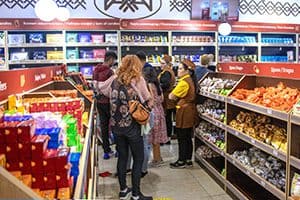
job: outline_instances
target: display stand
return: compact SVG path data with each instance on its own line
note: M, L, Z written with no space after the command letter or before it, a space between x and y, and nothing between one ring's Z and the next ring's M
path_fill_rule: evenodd
M225 106L225 114L226 118L225 123L219 121L204 113L199 114L201 120L224 131L226 148L224 150L195 130L195 160L205 167L217 181L226 191L239 199L290 199L291 184L294 173L300 173L299 133L300 127L300 117L293 114L290 110L287 112L276 110L233 98L230 95L239 88L252 89L256 87L263 87L276 86L279 82L283 82L287 86L293 88L300 88L300 83L296 67L300 66L293 64L294 68L290 66L281 66L291 69L295 69L295 73L288 78L268 77L263 76L245 75L221 73L209 73L199 82L202 82L207 77L211 78L215 77L223 79L233 79L237 81L230 94L226 96L215 94L210 92L200 91L200 104L209 99L219 102ZM238 115L240 111L256 113L256 114L269 117L272 121L271 123L285 130L287 134L287 151L285 152L273 146L255 138L250 135L236 129L228 124ZM246 166L239 160L232 155L236 151L243 151L251 147L255 147L268 156L272 156L282 163L285 170L285 187L281 190L272 183L258 175L254 170ZM202 157L197 151L198 147L205 145L218 156L211 158ZM252 72L247 69L250 74L256 74L255 69L263 69L258 63ZM228 65L220 66L225 72L229 70ZM263 68L267 71L259 71L263 74L268 74L268 68ZM234 63L230 65L237 67ZM221 173L224 169L226 173ZM235 70L237 68L230 68Z

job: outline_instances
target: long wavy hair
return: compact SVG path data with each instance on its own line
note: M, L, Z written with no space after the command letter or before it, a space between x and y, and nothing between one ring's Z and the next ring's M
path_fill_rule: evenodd
M136 79L138 81L142 75L142 64L139 58L135 55L125 55L127 56L123 57L120 65L116 72L117 77L118 81L122 83L127 86L130 85L132 79Z
M157 74L154 68L152 67L148 67L144 69L143 72L144 77L147 83L153 83L155 85L158 95L161 95L162 93L160 86L160 84L157 77Z

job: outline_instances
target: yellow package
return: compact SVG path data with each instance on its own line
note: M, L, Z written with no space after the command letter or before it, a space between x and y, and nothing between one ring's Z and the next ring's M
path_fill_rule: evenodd
M46 42L49 43L60 43L64 42L63 39L63 35L61 34L46 34Z
M47 60L58 60L63 59L63 51L47 51Z
M8 98L8 110L14 110L16 108L16 104L17 100L15 95L9 95Z

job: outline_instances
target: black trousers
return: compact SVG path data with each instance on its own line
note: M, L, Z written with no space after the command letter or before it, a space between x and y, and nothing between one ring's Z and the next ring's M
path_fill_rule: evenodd
M103 147L104 153L108 153L112 151L111 150L109 140L109 121L111 116L110 113L110 104L108 103L103 104L101 103L97 103L97 109L100 121L101 136L103 144L102 143Z
M192 134L193 128L177 128L177 135L178 143L179 159L177 160L182 161L191 160L192 158L193 145L192 140Z
M165 114L166 118L166 122L167 132L168 137L171 137L172 133L175 133L175 130L172 129L174 129L173 124L172 117L173 113L175 116L176 109L167 109Z
M139 125L137 125L127 134L116 134L116 146L118 153L118 157L117 168L118 178L120 186L120 190L124 190L127 186L126 181L126 174L129 148L130 148L132 155L133 159L132 178L132 192L133 196L138 196L140 192L140 182L144 157L144 147L143 138L141 135L141 129Z

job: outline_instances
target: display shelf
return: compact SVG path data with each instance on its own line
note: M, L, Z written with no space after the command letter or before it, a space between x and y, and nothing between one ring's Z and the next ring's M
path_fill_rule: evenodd
M87 42L83 43L75 42L68 42L67 44L66 42L66 47L113 47L119 45L116 43L109 43L111 42L103 43L97 43Z
M232 155L226 154L227 160L235 166L241 171L245 174L252 179L261 186L277 197L281 199L285 199L285 193L277 188L273 185L253 172L252 170L248 169L243 165L236 159L231 156Z
M231 183L230 181L226 180L226 188L235 196L240 200L248 200L250 199L246 196L237 188L232 184Z
M207 169L214 175L215 175L215 176L221 183L225 184L225 178L212 166L209 162L204 159L199 155L196 152L195 154L195 158L199 160L206 168Z
M166 46L167 48L168 44L169 43L163 42L165 43L159 42L121 42L120 45L123 46Z
M8 48L18 48L16 47L23 48L30 48L45 47L62 47L62 43L26 43L22 44L8 44Z
M287 121L289 116L289 113L284 112L272 109L273 108L269 108L254 104L243 101L238 100L234 98L228 97L227 98L227 102L230 104L238 106L243 108L252 110L252 111L260 113L264 115L270 116L271 117L275 117L279 119L283 119L283 120Z
M227 47L225 46L234 47L258 47L258 43L253 43L249 44L245 43L220 43L219 46L222 47Z
M222 122L211 117L207 114L199 114L200 117L210 123L224 130L226 129L226 124L225 124Z
M204 91L199 91L199 94L206 97L211 98L215 100L216 100L220 101L225 102L225 97L221 95L216 94Z
M290 156L290 164L294 167L298 169L300 169L300 159L293 156Z
M271 155L285 162L286 162L287 158L287 154L286 153L281 151L281 150L276 149L269 145L264 143L237 130L229 126L227 126L227 133L229 133L232 135L241 139L247 143L254 146Z
M13 61L11 60L7 62L11 65L15 65L30 64L56 64L64 63L64 60L19 60Z
M297 44L295 43L290 44L282 43L278 43L274 44L270 43L262 43L261 46L264 47L297 47Z
M101 59L68 59L67 58L66 63L72 64L81 63L100 63L104 62L104 58L99 58Z
M300 126L300 116L299 115L291 114L291 123L295 124Z
M190 47L201 46L199 47L204 46L216 46L216 43L214 42L172 42L171 45L174 46L185 46Z
M230 96L227 99L227 103L248 109L249 109L262 114L286 121L290 120L289 119L289 114L290 110L286 111L276 110L270 107L266 107L262 105L256 104L242 100L238 100L238 99L232 97L232 93L233 95L235 91L239 89L243 89L254 90L255 88L266 87L275 87L280 83L284 83L282 84L286 87L295 88L300 88L300 83L299 81L295 79L279 78L270 77L258 76L246 76L246 77L242 79L238 85L234 89ZM271 101L272 103L272 99L270 99Z
M225 157L224 153L225 154L223 150L218 147L214 144L209 141L200 135L196 133L195 136L208 146L210 148L214 151L219 154L223 157Z

